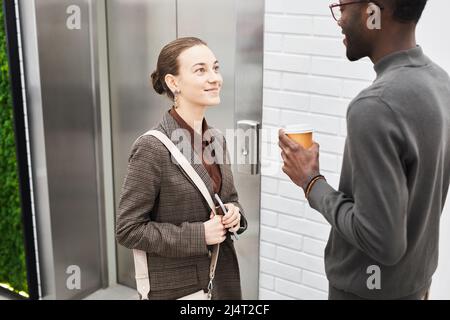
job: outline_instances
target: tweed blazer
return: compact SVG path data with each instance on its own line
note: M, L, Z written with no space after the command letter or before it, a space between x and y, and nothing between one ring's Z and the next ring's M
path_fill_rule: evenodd
M130 249L139 249L147 252L150 283L149 299L175 299L207 287L209 279L209 267L212 247L206 244L204 227L203 223L209 219L211 210L200 192L162 143L156 138L148 135L139 137L132 146L128 162L127 173L123 183L116 222L116 240L122 245ZM227 238L221 245L214 282L213 299L241 299L239 267L233 241L228 232ZM182 129L171 115L166 111L162 120L155 128L168 136L187 157L194 169L205 183L213 199L214 195L212 181L198 155L192 148L187 130ZM219 195L224 203L232 203L241 209L241 228L238 233L245 231L247 223L235 188L224 137L220 132L208 126L212 138L215 158L219 165L222 177L222 185Z

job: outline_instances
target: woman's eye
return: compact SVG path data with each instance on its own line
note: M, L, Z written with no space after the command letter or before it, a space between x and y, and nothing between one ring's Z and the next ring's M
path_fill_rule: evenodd
M195 71L198 73L204 73L205 72L205 68L200 68Z
M214 69L215 71L219 71L220 67L219 66L215 66Z

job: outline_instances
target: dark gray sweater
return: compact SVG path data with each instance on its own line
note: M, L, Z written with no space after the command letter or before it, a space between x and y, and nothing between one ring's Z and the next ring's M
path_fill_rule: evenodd
M309 199L310 206L323 214L332 227L325 253L325 268L331 286L364 298L377 299L396 299L414 295L429 286L438 262L439 222L448 190L450 177L450 80L448 74L424 55L420 46L412 49L391 54L380 60L374 67L377 75L373 84L358 95L350 104L347 114L347 133L339 191L335 190L323 180L319 180L312 189ZM367 282L373 272L369 267L374 265L380 268L381 289L368 289Z

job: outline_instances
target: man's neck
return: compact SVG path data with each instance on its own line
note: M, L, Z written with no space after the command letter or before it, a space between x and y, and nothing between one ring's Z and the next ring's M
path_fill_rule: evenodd
M403 35L400 37L390 37L386 39L382 44L376 47L372 55L368 56L375 65L379 60L388 55L399 51L403 51L411 49L417 47L415 36L415 32L410 32L405 34L404 32L392 33L397 34Z

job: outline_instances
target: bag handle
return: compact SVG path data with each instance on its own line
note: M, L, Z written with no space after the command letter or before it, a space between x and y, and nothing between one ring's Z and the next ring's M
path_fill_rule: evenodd
M212 210L214 215L217 214L215 206L210 194L205 184L196 171L180 151L168 137L162 132L155 130L149 130L138 138L147 135L152 135L161 141L180 165L185 172L192 180L203 196ZM135 268L135 275L137 288L142 300L147 300L150 289L150 284L148 272L147 255L145 251L133 249ZM210 299L212 295L213 283L219 252L219 244L215 244L213 248L211 258L209 278L208 289L208 298Z

